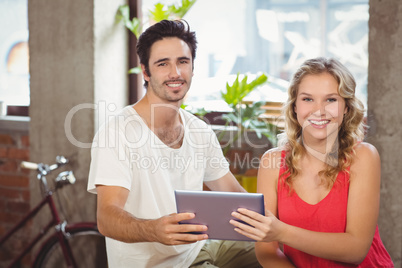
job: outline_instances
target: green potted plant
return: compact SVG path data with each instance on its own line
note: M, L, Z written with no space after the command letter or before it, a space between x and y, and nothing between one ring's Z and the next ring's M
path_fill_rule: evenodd
M260 159L260 155L268 149L276 145L278 130L277 126L263 119L262 116L266 111L264 106L266 102L262 101L253 102L244 100L248 95L259 87L268 82L268 78L265 74L261 74L251 81L248 75L238 74L232 84L226 83L226 89L221 91L221 97L227 104L230 107L231 111L222 115L222 119L227 123L218 131L218 139L221 143L224 154L229 161L231 170L242 186L249 192L256 192L257 170ZM257 143L256 139L260 140Z
M226 91L221 92L222 99L226 102L231 109L231 112L223 115L222 117L226 122L225 126L234 125L238 128L233 138L226 143L224 149L225 155L238 139L244 135L246 131L254 131L260 140L264 135L272 145L276 145L277 128L273 124L261 119L261 115L265 113L263 106L266 101L251 102L253 103L243 102L243 99L254 90L268 81L268 77L263 73L250 82L248 82L249 77L246 75L242 75L238 73L236 78L232 85L226 84ZM226 132L225 127L218 137L221 141ZM242 80L239 78L243 76Z

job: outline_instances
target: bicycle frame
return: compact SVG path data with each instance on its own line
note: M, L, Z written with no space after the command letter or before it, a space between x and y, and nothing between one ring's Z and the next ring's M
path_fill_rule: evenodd
M61 222L60 218L53 199L51 191L47 191L46 195L38 205L34 208L21 220L9 231L0 239L0 247L16 232L20 229L41 210L44 206L49 205L50 211L51 209L52 219L48 223L30 242L22 251L12 262L9 267L12 267L22 260L23 257L42 239L52 226L56 226L56 233L57 237L62 249L65 260L68 266L76 267L77 266L71 251L71 249L66 239L65 226L66 228L66 222ZM91 224L94 226L95 224Z

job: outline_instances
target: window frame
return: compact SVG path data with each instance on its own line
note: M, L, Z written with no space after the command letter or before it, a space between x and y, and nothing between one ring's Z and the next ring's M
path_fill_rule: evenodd
M135 103L140 100L143 94L143 89L141 75L135 74L129 74L128 79L128 102L131 104ZM137 40L136 36L129 31L128 38L128 47L129 53L128 51L129 58L128 62L129 66L129 69L139 66L139 60L136 51ZM130 19L136 17L138 18L142 16L141 8L142 4L142 0L128 0L128 4L130 9Z

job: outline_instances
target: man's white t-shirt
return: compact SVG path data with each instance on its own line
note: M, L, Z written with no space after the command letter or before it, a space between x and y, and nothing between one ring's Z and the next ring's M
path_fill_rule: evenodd
M215 134L208 124L180 108L180 115L185 129L182 146L178 149L173 149L163 143L148 127L132 106L128 106L101 127L94 137L91 154L92 158L91 162L88 185L88 191L96 194L96 185L120 186L130 190L124 209L136 217L143 219L155 219L176 212L176 205L173 191L177 189L196 190L202 190L203 181L212 181L220 178L229 172L229 165L224 157L220 146ZM125 243L106 237L106 242L109 267L113 268L134 267L188 267L196 257L204 244L204 241L186 245L168 246L156 242L134 243Z

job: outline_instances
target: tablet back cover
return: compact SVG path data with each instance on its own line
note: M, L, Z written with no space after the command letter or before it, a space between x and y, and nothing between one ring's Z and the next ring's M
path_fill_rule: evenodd
M195 213L195 219L179 222L182 224L201 224L209 226L207 232L199 232L208 234L209 239L230 240L255 241L234 231L234 226L229 223L230 219L238 220L230 215L239 208L246 208L257 212L264 215L264 199L262 194L258 193L221 192L213 191L197 191L175 190L177 213L190 212Z

